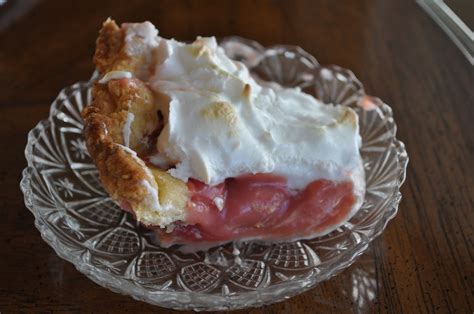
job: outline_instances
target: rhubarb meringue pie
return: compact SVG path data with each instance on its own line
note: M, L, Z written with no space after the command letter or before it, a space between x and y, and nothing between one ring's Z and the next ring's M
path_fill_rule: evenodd
M296 88L285 88L257 82L244 64L229 59L213 37L199 37L189 44L158 36L158 31L150 22L117 24L108 19L99 34L94 61L100 77L93 85L93 101L82 112L85 121L84 134L89 152L99 171L102 183L109 194L123 209L132 213L139 223L154 230L161 245L212 245L239 240L283 241L313 237L327 234L351 218L360 207L365 193L365 178L359 149L361 144L357 114L350 108L335 104L325 104Z

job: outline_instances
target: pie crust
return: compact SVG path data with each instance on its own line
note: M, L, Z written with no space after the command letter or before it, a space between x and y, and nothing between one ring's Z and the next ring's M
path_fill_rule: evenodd
M184 218L184 208L187 201L187 188L184 182L173 177L164 171L146 164L137 156L153 149L153 143L162 127L153 92L139 77L127 79L111 80L104 84L95 81L92 88L92 103L81 112L84 119L84 135L89 152L98 169L104 187L114 200L118 200L123 208L133 209L133 213L139 221L146 225L165 226L175 220ZM94 57L94 62L100 75L114 71L125 71L136 73L143 67L145 61L140 57L128 55L125 51L124 32L114 21L108 19L103 25L96 43L97 48ZM134 119L130 126L131 130L128 144L123 132L129 114L134 114ZM166 211L166 217L157 207L165 207L171 209Z

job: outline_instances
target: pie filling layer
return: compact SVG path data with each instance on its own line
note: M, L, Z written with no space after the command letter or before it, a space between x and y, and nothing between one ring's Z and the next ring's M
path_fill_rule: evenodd
M196 180L190 179L187 184L190 194L188 203L186 207L186 222L176 222L173 230L167 233L162 229L157 229L160 241L163 245L201 243L218 243L236 240L251 239L267 240L272 239L286 240L313 236L339 224L349 213L356 203L357 198L353 193L353 185L351 181L336 182L323 179L313 181L300 191L292 191L288 189L287 181L284 177L268 174L255 174L226 179L224 183L214 186L210 186Z

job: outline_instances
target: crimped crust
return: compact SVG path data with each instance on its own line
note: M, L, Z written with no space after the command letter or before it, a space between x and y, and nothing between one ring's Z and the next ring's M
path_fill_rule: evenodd
M157 136L162 127L154 94L140 78L146 76L146 60L141 54L130 56L127 52L124 31L113 21L109 19L104 24L97 40L94 61L101 76L111 71L125 71L133 73L133 78L114 79L102 84L95 82L92 89L92 103L83 110L82 114L85 124L83 132L89 152L98 169L103 185L112 198L128 210L131 210L139 221L147 225L158 225L163 227L175 221L184 219L184 207L187 201L187 189L185 183L172 177L164 171L147 165L138 156L153 151ZM140 48L140 41L133 41L132 44ZM127 134L123 131L129 127ZM161 211L165 207L166 213ZM173 186L172 190L167 186Z

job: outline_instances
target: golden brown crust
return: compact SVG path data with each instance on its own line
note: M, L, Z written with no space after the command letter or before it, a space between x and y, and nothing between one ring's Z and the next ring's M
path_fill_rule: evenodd
M140 202L148 192L140 183L144 180L149 180L149 177L138 162L118 144L121 135L117 135L117 120L108 117L100 113L96 107L89 106L84 109L83 114L85 121L84 134L89 152L99 171L101 180L105 188L111 196L115 199L127 200L131 205Z
M124 44L124 33L118 26L114 21L109 18L103 23L103 26L96 41L96 49L95 54L93 59L97 69L101 73L105 73L111 70L112 66L117 63L117 60L120 56L120 52Z
M124 30L117 25L114 21L109 18L103 23L103 26L96 41L96 50L93 59L97 70L102 74L112 71L128 71L134 73L138 78L143 79L148 78L150 71L150 66L146 51L148 48L145 42L139 38L130 38L130 45L133 45L133 57L127 51L127 46L125 40L126 35Z
M161 128L157 105L153 93L143 81L138 78L113 79L105 84L94 83L92 89L92 103L83 110L82 115L84 119L84 135L89 152L99 171L101 181L109 194L116 200L127 203L131 206L140 221L140 216L151 217L152 221L146 219L141 222L148 224L161 224L162 220L157 212L147 213L146 200L154 199L150 192L150 187L158 193L159 186L166 182L168 173L157 169L150 171L135 153L141 154L145 153L156 144L150 136L159 132ZM102 75L110 71L128 71L136 75L138 70L143 67L143 56L129 56L126 52L124 30L118 27L114 21L108 19L104 24L99 34L94 60L97 69ZM187 189L182 191L183 196L176 204L183 206L183 197L187 199ZM159 184L154 179L157 174L160 178ZM187 185L180 181L181 187ZM174 177L171 184L176 184ZM171 198L165 196L165 201Z

